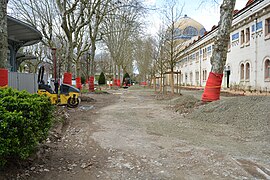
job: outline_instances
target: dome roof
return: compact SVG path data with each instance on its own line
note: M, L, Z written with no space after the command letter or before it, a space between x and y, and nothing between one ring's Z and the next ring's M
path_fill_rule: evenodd
M195 36L203 36L206 31L203 25L191 18L186 15L184 17L179 20L179 21L175 23L174 30L175 28L175 37L173 38L181 40L186 40L190 39Z

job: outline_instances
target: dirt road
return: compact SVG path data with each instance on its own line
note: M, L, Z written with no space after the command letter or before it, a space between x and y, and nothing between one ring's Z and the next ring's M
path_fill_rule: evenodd
M176 113L172 107L183 98L194 92L183 92L184 96L175 96L171 99L164 99L158 100L153 90L135 87L124 90L110 91L110 94L89 94L97 102L83 102L82 107L75 110L69 110L70 116L69 124L62 129L62 135L55 139L47 141L41 160L34 163L17 176L23 179L111 179L119 180L134 179L211 179L270 179L270 134L269 128L261 130L254 129L250 131L229 123L218 123L222 117L208 115L213 119L217 117L217 120L209 121L196 119L199 113ZM231 102L232 97L227 100Z

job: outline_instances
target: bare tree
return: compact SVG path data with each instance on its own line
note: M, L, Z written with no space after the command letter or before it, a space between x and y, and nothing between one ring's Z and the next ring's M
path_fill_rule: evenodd
M68 41L67 55L66 60L67 58L66 66L67 72L71 72L71 68L73 61L74 41L74 34L78 35L80 31L86 24L83 20L83 12L85 7L83 3L80 3L80 0L71 1L63 0L56 0L57 5L61 15L61 26L65 34Z
M162 31L162 26L161 26L158 34L153 40L153 52L152 56L153 60L151 71L151 79L153 79L154 83L154 88L156 93L157 80L159 80L160 90L161 93L162 89L162 81L163 74L166 68L163 58L163 42L164 42L163 38L164 36L159 34L163 34Z
M118 70L118 78L120 78L120 70L124 63L125 57L125 48L129 47L129 42L133 39L131 38L138 34L138 29L140 28L140 24L138 20L142 13L143 8L142 8L141 4L137 1L126 0L121 2L121 6L115 9L108 14L105 21L102 26L103 36L103 40L107 47L113 61L115 65L114 71L116 72L116 66ZM132 53L128 51L127 53Z
M101 24L104 20L104 19L113 8L113 2L115 1L109 0L104 0L106 1L98 0L94 0L94 1L88 4L87 16L89 21L88 26L89 24L89 35L91 44L90 55L90 70L89 74L90 76L94 76L94 61L96 49L96 45L97 41L101 40L101 35L100 28Z
M0 34L0 68L5 68L6 66L7 56L8 42L7 25L7 6L8 0L0 0Z
M177 46L179 42L176 41L177 31L176 23L178 22L180 18L182 13L182 8L180 11L178 8L177 1L175 0L169 0L171 1L166 1L166 5L163 13L165 17L164 16L166 27L165 40L163 50L164 48L164 53L166 60L166 64L170 74L170 79L171 93L174 94L174 70L177 60L176 56L177 52Z
M59 28L58 24L60 23L60 15L58 10L55 4L55 0L40 1L32 0L22 0L18 1L14 0L10 0L10 3L9 8L12 12L12 16L16 16L15 17L27 22L28 23L40 30L43 36L42 41L43 44L48 47L51 48L55 47L56 45L54 41L62 32Z
M137 63L139 74L139 78L143 81L151 80L152 79L148 76L151 76L153 65L154 44L154 40L150 37L148 37L144 39L138 39L136 43L135 54L135 59ZM151 84L151 81L150 82Z
M60 13L54 0L41 1L29 0L24 0L18 1L14 0L10 0L9 8L11 11L11 15L26 22L37 28L41 32L43 37L41 41L43 45L34 45L33 48L24 48L23 52L27 51L32 53L32 55L37 55L37 59L44 60L47 64L51 64L51 68L50 66L49 69L53 69L53 65L51 52L52 48L57 48L57 60L58 72L57 76L60 77L63 70L64 64L66 59L67 45L68 44L62 29L59 25L61 21ZM37 66L43 62L37 61L34 63L29 63L33 61L27 61L29 66ZM39 54L35 53L37 52L42 52ZM36 49L32 52L31 49ZM53 75L53 71L51 72ZM33 67L29 68L32 69Z
M233 13L235 6L236 0L223 0L223 2L220 8L220 18L218 30L216 40L214 44L214 47L213 54L210 60L211 62L212 67L211 72L208 78L202 99L204 101L210 101L217 100L219 99L222 80L222 78L224 67L226 63L228 46L229 41L230 37L231 28L233 17ZM208 86L213 86L218 87L218 92L210 91L209 92L209 88L214 88Z
M104 51L101 52L101 53L96 56L96 60L97 68L100 72L104 72L104 74L110 74L110 72L111 60L108 52Z
M165 47L165 37L166 31L163 26L161 26L158 33L157 38L157 42L156 44L154 56L155 62L156 71L155 74L157 74L160 81L159 80L160 86L160 93L161 91L164 95L165 88L164 90L164 87L165 72L167 68L166 62L166 59L164 51Z

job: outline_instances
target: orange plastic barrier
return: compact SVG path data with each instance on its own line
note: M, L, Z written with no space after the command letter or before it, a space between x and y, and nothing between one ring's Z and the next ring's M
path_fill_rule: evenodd
M8 70L6 69L0 69L0 87L7 87L8 85Z
M117 86L117 79L114 79L113 81L113 85L116 86Z
M66 72L65 74L64 72L64 76L63 83L66 84L72 85L72 73L70 73Z
M94 91L94 76L90 76L89 79L89 91Z
M78 77L76 79L76 88L81 89L82 88L81 79L82 78Z
M120 79L117 79L117 86L121 87L120 86Z
M146 86L147 84L147 82L141 82L140 85Z
M220 99L220 92L222 80L223 74L219 74L211 72L210 72L209 76L207 80L203 95L202 96L202 101L207 102L215 101Z

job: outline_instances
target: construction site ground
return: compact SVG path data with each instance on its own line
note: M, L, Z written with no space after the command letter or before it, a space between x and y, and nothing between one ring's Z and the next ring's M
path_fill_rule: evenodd
M58 107L59 116L64 118L61 122L57 123L51 131L48 139L39 147L39 151L32 157L20 165L11 163L1 172L0 179L23 179L70 180L77 179L84 180L100 179L125 180L129 179L134 180L164 180L173 179L177 180L210 179L270 179L270 96L238 96L222 93L221 100L209 103L204 103L200 101L202 90L181 90L182 95L165 95L157 93L146 87L134 86L127 89L110 90L106 93L95 94L89 93L83 95L84 100L77 109L68 109L64 107Z

